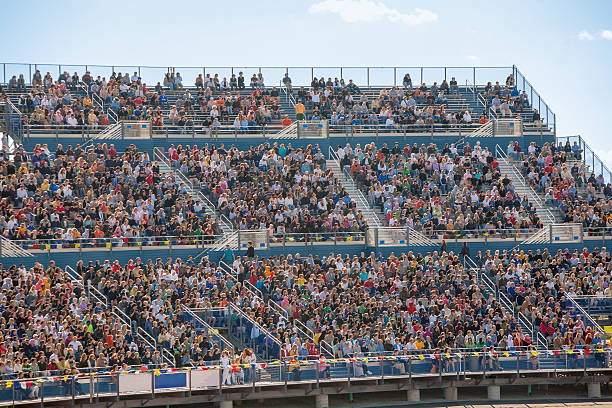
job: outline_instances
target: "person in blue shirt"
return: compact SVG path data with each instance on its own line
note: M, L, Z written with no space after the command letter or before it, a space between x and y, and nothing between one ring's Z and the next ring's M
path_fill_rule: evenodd
M229 244L226 244L224 251L224 262L232 264L235 259L235 255L233 249L231 249Z

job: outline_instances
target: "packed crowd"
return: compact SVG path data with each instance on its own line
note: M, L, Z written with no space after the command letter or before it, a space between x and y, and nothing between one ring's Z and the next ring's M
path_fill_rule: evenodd
M24 125L30 125L44 127L55 125L63 126L68 130L76 130L84 128L96 129L110 124L109 118L106 112L99 107L94 105L91 95L86 92L81 92L78 75L71 77L65 71L55 82L49 72L43 77L38 69L34 74L32 80L32 86L28 91L22 74L17 80L14 76L9 82L8 86L9 90L20 92L16 101L16 106L23 114ZM1 96L8 99L7 94Z
M503 116L514 116L521 117L521 112L526 109L530 109L529 97L524 89L522 93L516 87L514 75L510 74L506 80L505 85L501 85L497 80L494 85L489 81L485 87L483 94L486 99L488 107L496 114ZM541 124L541 118L537 109L533 111L531 120L538 124Z
M611 256L605 247L589 251L586 247L581 251L558 250L555 254L546 249L526 252L512 251L479 252L474 259L496 283L498 287L533 324L535 331L545 338L550 347L554 349L591 347L601 348L606 339L583 314L572 299L577 296L590 295L600 298L612 296L609 274Z
M390 149L386 143L379 149L373 144L338 147L337 154L343 167L349 169L353 177L367 196L372 206L382 211L388 226L407 226L431 234L450 234L456 231L473 231L485 233L503 233L508 230L525 230L542 227L532 203L525 197L521 197L516 193L512 180L499 172L499 163L491 151L480 146L479 142L472 148L468 142L460 151L456 146L447 144L441 148L432 143L427 145L408 144L402 147L397 141Z
M64 148L60 143L52 154L46 145L38 145L28 154L20 147L10 154L4 152L0 161L0 231L5 238L17 240L53 239L69 242L92 238L121 244L137 237L172 236L186 236L199 235L211 240L220 231L216 221L204 212L202 203L188 194L185 186L174 181L172 177L163 177L156 162L150 160L147 152L141 152L132 144L122 153L117 152L113 144L99 143L84 149L80 146Z
M265 258L235 255L231 250L224 255L230 270L205 258L198 264L192 258L142 261L139 257L122 265L117 261L78 262L74 269L79 278L69 275L52 261L47 268L37 263L29 269L21 265L1 269L2 285L0 328L0 377L17 379L73 373L77 370L106 370L142 366L202 366L217 362L225 366L256 363L258 355L248 347L239 353L216 333L197 325L183 308L228 310L230 303L241 309L203 317L215 327L227 327L229 322L214 319L231 319L236 330L245 330L246 344L258 346L273 339L270 345L280 344L268 357L290 361L319 358L321 346L339 357L411 354L431 350L443 353L457 350L498 352L532 348L535 340L496 299L493 293L485 294L485 288L461 258L451 252L381 256L376 254L314 256L282 255ZM610 255L605 247L591 251L559 251L553 255L547 249L527 252L479 252L473 259L511 301L533 323L535 330L553 349L604 348L604 339L571 300L578 295L610 296ZM250 370L224 370L224 384L249 382ZM306 327L301 333L289 323L297 319ZM93 297L80 282L91 282Z
M286 310L290 319L298 319L314 333L315 343L330 346L337 357L352 357L386 354L404 355L424 350L470 349L477 350L492 348L499 350L513 350L533 344L528 333L523 333L512 315L506 314L494 297L486 296L476 278L453 253L428 253L424 256L411 253L385 258L373 255L347 256L331 254L327 257L286 255L264 259L237 257L233 263L234 271L262 291L264 298L275 302ZM307 357L309 353L299 344L285 337L281 354L290 358Z
M264 126L281 119L282 111L279 102L279 90L275 87L265 87L262 74L254 75L250 82L251 86L247 90L242 72L230 79L199 75L195 81L196 91L184 88L181 73L169 73L151 89L135 71L133 75L114 71L109 78L93 75L88 71L80 77L76 71L71 77L66 71L54 79L49 71L43 76L38 70L34 73L29 90L23 75L9 79L7 90L19 93L16 103L19 109L27 114L24 119L26 125L64 125L67 130L87 127L94 129L108 125L113 118L128 120L149 120L157 127L165 125L216 127L223 125L232 125L242 130L252 126ZM8 98L7 94L3 94L2 98Z
M275 143L249 147L248 151L240 151L234 147L226 149L223 144L219 146L171 146L167 153L173 166L200 185L201 190L236 227L242 230L268 230L271 236L293 233L359 232L367 229L367 223L347 192L341 187L331 170L325 168L326 160L318 145L299 148Z
M460 109L456 111L447 111L447 95L458 92L457 82L454 77L449 81L444 80L439 84L435 81L430 87L425 83L413 87L410 75L406 74L403 81L403 88L394 86L389 89L382 88L377 95L369 97L367 93L363 93L351 79L347 85L341 80L321 77L320 79L314 78L309 89L302 87L294 93L297 99L296 116L298 120L303 119L308 115L309 120L329 119L331 125L351 125L357 129L363 125L382 125L386 127L394 127L398 125L464 124L478 123L483 124L489 121L485 113L474 119L468 109ZM290 84L290 79L284 78L285 85Z
M522 152L518 144L508 144L507 153L517 160L524 176L536 190L544 195L544 200L550 207L559 211L562 221L568 223L580 223L588 230L597 231L612 225L612 184L606 183L602 174L595 174L595 169L588 169L582 159L582 148L576 141L572 144L568 141L564 144L546 143L542 146L538 146L535 142L531 143L526 152Z
M92 370L140 364L162 365L159 353L149 349L137 339L129 326L124 324L101 303L91 300L86 294L82 286L74 284L61 268L55 266L53 260L47 268L37 263L31 268L21 266L1 267L2 287L0 327L0 377L21 379L52 375L72 374L76 370Z
M153 87L146 85L138 73L112 73L109 77L92 75L88 70L84 75L63 73L55 80L48 71L44 77L38 69L33 76L31 89L28 93L24 76L10 78L7 88L11 91L24 92L19 99L19 105L30 115L28 120L33 124L62 124L72 127L87 125L91 127L108 125L110 119L103 109L94 106L92 99L94 93L119 119L134 120L150 120L156 127L165 125L217 127L223 125L231 125L242 130L255 126L265 126L284 117L291 124L289 117L283 113L279 103L280 91L276 86L266 87L262 73L254 74L249 78L241 72L222 78L217 74L200 74L195 78L194 86L187 87L180 72L170 71ZM287 73L282 80L283 87L296 98L295 114L298 120L307 118L313 120L328 119L331 125L350 125L358 130L363 125L382 125L389 128L399 125L464 124L482 124L488 121L486 108L478 118L466 107L448 111L448 95L458 94L458 83L454 77L430 84L414 84L409 74L404 75L401 86L380 89L377 95L367 95L353 81L335 78L313 78L310 87L293 88L291 79ZM526 91L520 93L511 74L504 85L488 83L481 92L491 111L502 116L519 115L531 106ZM530 120L541 124L540 113L535 109ZM77 93L76 97L71 96L71 90Z

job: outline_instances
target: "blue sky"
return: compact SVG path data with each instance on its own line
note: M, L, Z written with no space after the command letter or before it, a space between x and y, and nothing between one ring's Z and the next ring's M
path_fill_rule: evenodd
M515 63L556 114L558 135L582 134L599 153L612 163L612 147L609 130L605 123L610 111L608 100L612 87L608 72L612 64L612 23L609 19L612 2L528 1L497 2L493 1L329 0L277 1L149 1L123 2L31 1L3 3L1 58L7 62L84 64L216 67L301 66L510 66ZM390 77L388 72L372 71L382 81ZM276 71L270 70L267 79L269 84ZM363 76L363 72L354 70L354 77ZM437 72L429 71L429 77L434 80ZM157 71L149 70L150 76L157 76ZM308 70L295 73L308 76ZM188 70L185 80L192 82Z

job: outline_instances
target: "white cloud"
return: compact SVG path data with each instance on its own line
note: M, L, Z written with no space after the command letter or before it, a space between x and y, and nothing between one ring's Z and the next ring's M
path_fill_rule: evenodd
M608 40L612 40L612 31L610 30L603 30L600 35L601 35L601 38Z
M465 57L467 58L466 59L473 61L479 60L479 57L474 55L469 55Z
M416 25L436 21L438 17L437 14L429 10L415 8L413 12L409 13L403 13L394 8L387 7L383 2L370 0L324 0L311 5L308 12L312 14L323 13L327 13L338 14L342 20L348 23L369 22L385 19L391 22L399 22L410 25Z
M587 31L585 29L578 34L578 38L581 40L594 40L594 36Z

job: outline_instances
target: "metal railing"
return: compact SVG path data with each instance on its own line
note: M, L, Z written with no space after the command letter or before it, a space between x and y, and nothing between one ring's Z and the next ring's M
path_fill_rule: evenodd
M209 339L212 339L217 342L220 346L221 350L225 349L229 351L234 355L234 345L228 340L220 334L218 330L215 329L202 319L196 314L186 306L182 305L183 313L188 315L190 319L193 319L194 323L194 328L204 331Z
M581 135L576 135L572 136L556 137L557 147L560 142L564 144L569 141L572 146L576 141L580 149L580 158L586 168L596 176L601 175L603 176L606 183L612 182L612 172L605 163L586 142Z
M202 201L211 215L218 219L221 227L227 231L232 231L234 228L230 220L225 215L217 213L216 207L200 190L199 185L196 185L179 170L173 168L172 163L163 150L158 147L154 147L154 156L155 160L162 162L169 168L172 175L190 187L193 193L197 195Z
M571 380L577 383L592 382L586 378L605 380L612 371L609 365L612 351L608 349L594 349L587 352L580 350L533 350L480 352L467 351L389 356L380 359L361 356L349 358L309 360L292 360L276 362L258 362L233 376L233 366L222 364L184 369L151 368L135 366L119 371L102 371L72 375L55 375L23 379L11 378L0 381L0 402L10 406L52 403L79 404L97 402L111 404L129 396L149 400L178 393L189 403L192 392L209 392L208 399L212 401L215 393L220 397L229 389L234 389L247 395L252 392L270 392L271 398L281 398L289 386L303 390L305 385L317 389L327 386L349 388L354 380L391 381L396 382L398 386L419 378L427 378L434 382L475 380L472 386L483 380L488 379L528 376L538 383L547 378L553 383L558 375L575 377Z
M530 196L529 198L535 201L542 211L545 218L546 223L554 223L555 217L545 204L538 193L534 190L530 183L525 179L521 173L508 158L507 154L497 143L495 149L495 154L506 163L509 167L512 173L512 177L516 177L519 181L520 180L527 190L531 192Z
M585 320L585 323L590 326L598 333L599 333L602 339L606 339L606 335L605 331L601 326L578 302L574 300L572 296L568 296L568 292L565 292L565 296L567 300L571 305L570 307L575 307L581 316L582 315Z
M269 359L280 358L280 353L282 346L281 341L249 316L236 305L230 302L228 305L229 330L230 334L239 340L245 346L253 348L257 355L264 359ZM255 338L253 328L260 334ZM252 332L246 333L247 329Z
M9 241L28 251L48 251L62 249L76 249L80 251L91 249L106 249L113 250L133 248L160 247L164 247L187 246L199 248L214 245L215 241L223 236L221 235L192 235L188 236L162 236L140 237L83 238L73 239L43 239L13 240Z
M544 349L548 348L547 341L535 327L534 323L527 318L523 313L517 310L516 306L506 295L506 294L499 290L498 285L484 272L483 268L478 266L469 256L465 256L466 265L477 274L479 280L484 286L500 303L505 310L512 314L523 330L527 331L531 339Z

